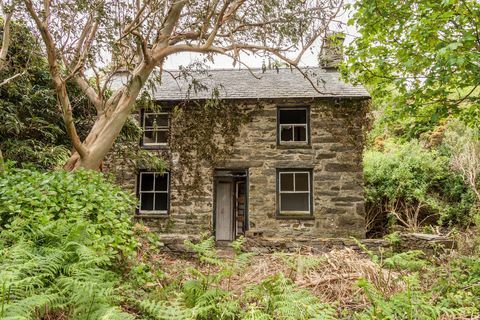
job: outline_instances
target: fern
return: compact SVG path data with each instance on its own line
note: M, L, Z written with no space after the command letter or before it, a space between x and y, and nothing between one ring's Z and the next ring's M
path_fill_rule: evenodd
M249 301L257 301L257 306L263 313L271 316L275 319L295 320L306 319L334 319L335 310L329 305L322 303L314 296L306 290L296 288L292 282L282 274L277 274L268 278L259 284L251 288L246 297ZM263 317L262 313L254 312L252 316L256 314Z
M169 320L173 319L182 320L194 320L193 312L191 309L183 307L177 302L172 303L164 301L158 301L144 300L139 303L140 309L149 316L157 320Z
M118 275L105 269L109 259L96 253L85 245L70 241L77 237L79 225L72 228L62 220L50 224L50 228L40 228L30 234L26 233L19 242L2 248L0 278L3 288L0 294L0 319L34 319L49 312L61 311L69 315L69 319L132 319L132 317L121 311L117 306L121 298L115 288L119 282Z
M422 258L425 256L423 252L419 250L415 250L413 251L409 251L395 254L390 257L384 259L383 263L384 267L392 269L396 269L414 271L419 271L426 268L428 265L427 261Z
M249 305L242 318L242 320L274 320L274 318L270 315L265 313L257 307L255 306Z
M442 316L447 315L460 315L464 314L466 310L459 308L448 308L439 304L435 304L431 293L421 291L417 273L404 277L405 282L407 286L404 292L396 293L389 297L385 297L382 293L375 289L371 283L364 279L359 280L359 285L365 292L372 305L369 309L357 315L358 319L388 319L423 320L438 319Z

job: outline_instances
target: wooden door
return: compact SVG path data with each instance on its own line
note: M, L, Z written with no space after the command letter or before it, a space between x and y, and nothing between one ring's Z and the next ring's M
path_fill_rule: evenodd
M233 183L229 181L218 181L216 188L216 203L215 236L217 241L230 241L234 240L234 231L233 208Z

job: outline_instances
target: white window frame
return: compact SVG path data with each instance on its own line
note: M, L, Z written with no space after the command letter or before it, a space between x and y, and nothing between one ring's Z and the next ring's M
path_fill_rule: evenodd
M277 123L278 123L278 138L279 144L307 144L309 141L309 119L308 108L306 107L291 108L279 107ZM280 124L280 113L283 111L288 111L290 110L301 110L305 112L305 116L306 120L304 124ZM283 127L292 127L292 141L283 140L281 135ZM305 140L295 140L295 127L305 127Z
M308 129L307 124L279 124L280 128L279 126L280 133L279 131L280 138L280 143L284 143L282 144L289 143L307 143L308 141ZM281 140L282 139L281 136L282 128L284 127L292 127L292 139L294 139L290 141L286 140ZM295 128L297 127L304 127L305 129L305 140L295 140Z
M170 184L170 176L169 172L165 172L162 174L167 176L167 191L155 191L155 180L157 174L161 174L160 172L146 171L142 171L139 175L138 188L139 200L140 202L138 212L140 214L150 214L167 215L169 210ZM141 210L142 206L141 204L142 198L142 194L146 194L144 193L153 194L153 208L155 208L155 194L162 193L167 193L167 210ZM153 191L142 191L141 186L142 188L142 176L145 174L153 174Z
M147 131L158 132L163 131L167 132L167 136L168 136L169 130L170 118L170 114L167 112L144 112L143 115L143 126L142 145L145 146L167 146L169 142L160 143L156 142L150 143L152 142L146 142L145 139L145 134ZM165 126L159 126L148 128L146 126L146 117L150 115L156 116L159 115L167 115L167 125Z
M312 206L312 199L311 176L311 171L293 170L278 170L278 198L279 204L278 211L280 215L310 215L312 212L311 204ZM282 194L293 194L291 193L298 194L308 194L308 211L282 211ZM295 178L296 174L304 174L305 172L307 175L308 187L308 191L296 191ZM293 191L281 191L282 185L282 174L293 174Z

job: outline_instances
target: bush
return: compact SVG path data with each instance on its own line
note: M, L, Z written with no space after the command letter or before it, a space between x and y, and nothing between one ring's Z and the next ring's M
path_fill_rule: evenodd
M61 171L45 173L23 169L8 169L0 174L0 263L3 267L0 271L0 319L40 319L52 317L75 319L131 319L131 316L121 311L119 305L122 298L118 291L120 283L123 257L133 257L137 243L132 235L131 214L134 203L132 198L95 172L80 171L69 173Z
M375 221L385 221L385 216L389 216L407 228L415 230L421 227L423 221L435 222L439 219L442 224L461 223L469 223L475 199L472 193L465 184L460 176L451 170L449 157L439 151L422 147L418 141L414 140L402 143L391 140L387 140L383 145L381 150L375 149L366 151L364 157L364 170L366 186L367 215L367 224L375 225Z
M135 243L132 239L132 230L131 214L134 208L135 200L117 186L107 182L101 174L89 171L80 170L72 173L62 171L44 172L25 169L8 169L0 174L0 229L7 229L1 233L4 239L11 237L11 242L23 237L25 232L34 233L54 222L61 222L73 226L87 223L88 243L95 249L105 251L111 258L120 253L129 255L134 251Z

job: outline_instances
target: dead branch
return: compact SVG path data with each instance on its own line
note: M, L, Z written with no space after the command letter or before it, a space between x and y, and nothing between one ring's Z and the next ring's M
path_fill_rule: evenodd
M19 77L20 77L26 73L26 71L22 71L24 72L18 73L6 79L0 83L0 87L1 87L14 80Z

